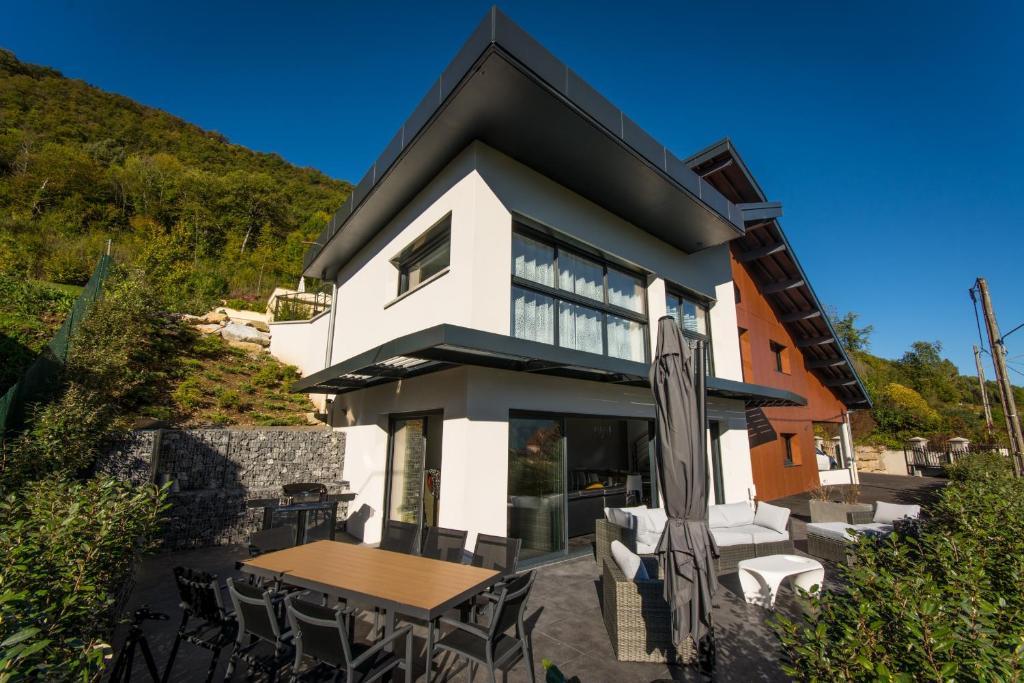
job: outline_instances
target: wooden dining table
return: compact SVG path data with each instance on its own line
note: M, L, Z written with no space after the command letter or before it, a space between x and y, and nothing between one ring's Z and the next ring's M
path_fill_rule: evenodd
M400 614L424 620L428 623L426 681L431 679L431 652L433 645L433 622L446 612L497 583L501 577L501 572L472 566L384 550L368 546L324 540L265 554L243 562L242 572L268 579L276 579L285 584L379 608L385 613L385 635L390 636L394 632L396 616Z

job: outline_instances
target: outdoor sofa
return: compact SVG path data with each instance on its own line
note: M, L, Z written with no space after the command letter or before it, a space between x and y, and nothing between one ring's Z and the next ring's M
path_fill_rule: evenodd
M786 508L759 502L756 509L746 502L709 506L709 527L721 554L716 562L718 573L734 572L741 560L768 555L793 553L790 511ZM618 540L633 552L643 556L655 554L666 519L663 509L641 506L632 508L605 508L605 518L595 521L595 555L599 568L606 560L611 561L610 550L612 541Z
M919 505L899 505L879 501L875 503L872 510L860 510L847 512L847 522L828 522L808 523L806 527L809 554L827 560L838 563L849 562L849 545L855 538L856 533L884 538L893 531L897 522L904 519L917 519L920 515L921 510Z

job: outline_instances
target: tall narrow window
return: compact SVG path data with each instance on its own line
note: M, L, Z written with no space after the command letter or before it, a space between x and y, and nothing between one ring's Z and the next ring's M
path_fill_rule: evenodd
M647 360L646 286L643 277L591 254L584 254L554 239L517 226L512 239L512 280L511 333L514 337L553 344L566 348L640 362Z
M786 352L786 347L775 342L770 342L770 348L773 355L776 371L782 373L788 373L789 369L788 360Z
M709 376L714 376L713 351L710 330L708 305L693 298L669 291L666 296L667 313L675 319L685 336L705 341L705 361L706 371Z
M784 465L788 467L800 464L799 454L795 434L780 434L784 444Z
M753 376L751 350L749 331L743 328L738 328L740 355L743 381L748 382L753 382Z
M417 288L432 278L447 270L450 264L450 216L429 231L400 254L393 261L399 272L398 296L402 295Z

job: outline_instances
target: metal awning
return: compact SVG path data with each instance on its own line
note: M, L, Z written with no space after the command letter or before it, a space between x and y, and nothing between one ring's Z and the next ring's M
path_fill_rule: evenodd
M291 387L294 392L340 394L423 375L463 365L468 365L640 387L649 387L649 364L619 359L447 324L443 324L402 336L299 380ZM708 396L741 400L749 407L806 406L806 399L792 392L720 378L708 377L707 382Z
M494 6L485 17L337 212L304 257L304 275L330 279L460 152L477 139L682 250L691 253L744 235L742 213L707 181L703 179Z

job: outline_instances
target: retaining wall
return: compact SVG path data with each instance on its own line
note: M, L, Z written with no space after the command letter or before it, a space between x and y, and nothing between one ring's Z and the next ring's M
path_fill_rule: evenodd
M278 497L283 484L295 482L314 482L327 484L330 493L343 493L342 475L344 466L345 434L330 429L314 428L247 428L132 431L107 443L99 470L136 483L173 481L163 532L163 545L167 550L245 542L262 524L262 509L246 509L246 499ZM341 502L338 509L339 520L347 514L347 503Z

